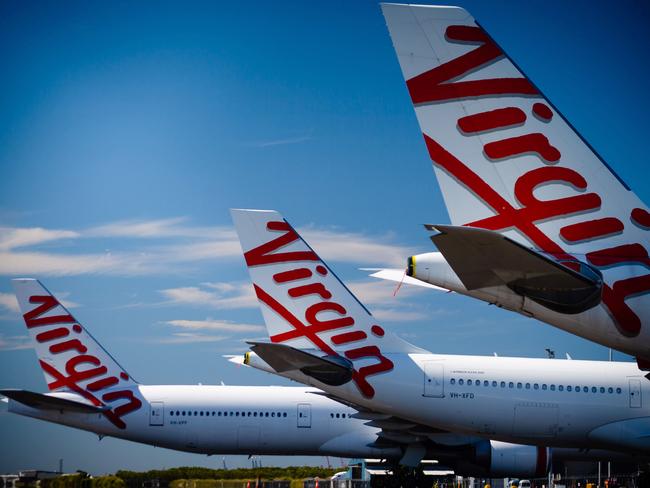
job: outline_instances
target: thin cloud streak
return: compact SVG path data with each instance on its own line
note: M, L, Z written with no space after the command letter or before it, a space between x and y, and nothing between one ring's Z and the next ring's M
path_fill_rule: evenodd
M299 136L280 139L264 141L253 143L253 146L260 148L270 147L274 146L285 145L297 144L311 140L313 136L307 135Z
M164 322L165 324L183 329L200 330L215 330L228 331L232 333L247 332L257 332L264 331L265 327L260 325L244 324L226 320L214 320L209 318L204 320L172 320Z
M170 337L162 338L152 341L159 344L184 344L201 343L220 342L228 339L230 336L214 336L196 333L187 333L184 332L180 333L175 333Z
M33 344L28 336L6 336L0 333L0 351L4 351L21 350L33 348Z
M258 304L251 284L247 282L234 284L226 283L202 283L203 288L193 286L158 290L166 298L168 302L176 304L195 305L203 307L219 309L233 309L256 308Z

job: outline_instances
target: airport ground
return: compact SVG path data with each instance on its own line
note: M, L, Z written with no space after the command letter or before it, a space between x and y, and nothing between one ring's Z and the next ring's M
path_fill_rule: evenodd
M524 480L509 478L492 479L469 477L461 477L444 470L433 471L427 470L414 471L406 469L398 470L390 476L383 470L352 463L346 476L342 474L341 469L309 466L298 466L282 468L268 467L229 469L213 469L198 467L185 467L139 472L122 470L110 475L94 476L81 472L63 474L44 471L24 471L15 475L1 475L0 488L24 488L28 487L51 488L381 488L404 487L449 488L506 488L517 487L546 488L550 486L558 488L639 488L650 487L650 466L641 466L634 470L619 471L607 473L607 466L600 466L600 476L598 472L598 463L584 463L565 468L564 474L555 475L550 485L548 478Z

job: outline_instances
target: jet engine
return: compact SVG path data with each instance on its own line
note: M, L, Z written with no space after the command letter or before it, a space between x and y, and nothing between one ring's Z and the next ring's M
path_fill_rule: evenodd
M526 445L514 444L491 440L487 440L475 444L475 463L491 476L532 477L542 477L546 475L551 464L551 453L550 448Z

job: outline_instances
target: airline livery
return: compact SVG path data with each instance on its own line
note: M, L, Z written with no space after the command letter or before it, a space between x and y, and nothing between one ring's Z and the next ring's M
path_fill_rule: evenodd
M302 387L265 387L189 385L140 385L95 341L87 330L36 279L13 280L16 292L50 392L45 394L22 390L0 390L7 397L8 409L13 413L85 430L94 433L177 450L203 454L329 455L341 457L379 457L394 462L402 457L407 446L398 439L383 437L380 429L356 410L326 397L321 390ZM482 475L525 476L544 475L551 464L574 459L635 461L639 459L617 452L600 451L582 452L576 448L551 450L529 445L518 445L490 440L465 438L463 443L456 442L437 451L430 449L428 454L463 473Z
M453 225L431 225L426 227L437 233L431 238L441 252L410 257L407 273L412 277L496 304L637 357L640 368L650 368L650 266L649 249L650 214L646 206L538 90L464 8L385 4L381 5L431 161ZM378 278L399 279L398 274L386 271Z
M406 464L419 463L431 444L457 439L458 435L488 438L519 444L610 449L650 454L650 387L635 363L438 355L412 345L383 328L282 216L275 211L231 210L253 284L269 334L270 342L252 342L252 351L245 358L246 364L320 388L335 399L348 402L383 429L382 436L400 440L409 446L401 461Z

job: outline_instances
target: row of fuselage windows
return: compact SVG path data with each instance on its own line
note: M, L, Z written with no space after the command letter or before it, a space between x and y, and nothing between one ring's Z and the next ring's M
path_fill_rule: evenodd
M287 417L287 412L276 412L238 411L185 411L174 410L170 411L170 416L184 417L187 416L222 417L272 417L276 418Z
M460 379L451 378L448 382L452 385L457 384L461 386L492 387L526 389L558 391L594 393L622 394L622 388L587 386L579 386L547 384L514 382L510 382L500 381L502 382L484 380Z
M288 416L287 412L266 412L248 411L244 412L236 411L196 411L170 410L170 416L175 416L179 417L183 416L224 417L263 417L282 418ZM330 413L331 418L350 418L352 414L340 413Z
M351 418L351 414L341 413L330 413L330 417L333 418Z

